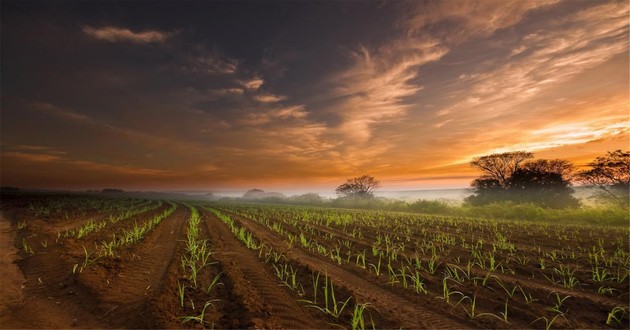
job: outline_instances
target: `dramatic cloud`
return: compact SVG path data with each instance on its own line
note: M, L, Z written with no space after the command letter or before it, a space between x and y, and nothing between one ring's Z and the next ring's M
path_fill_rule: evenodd
M264 83L264 79L257 77L255 77L248 80L245 80L239 81L241 85L250 90L256 90L260 88Z
M501 151L528 150L540 157L563 157L581 165L611 149L626 148L630 144L628 56L629 49L628 4L622 1L520 0L467 1L269 3L265 5L201 2L149 4L105 3L96 7L86 2L49 9L23 1L3 8L1 152L3 184L28 187L69 188L194 189L308 189L314 186L329 191L349 177L367 173L379 177L385 189L437 187L466 187L477 173L468 164L472 157Z
M87 26L83 27L83 32L93 38L113 42L130 42L143 44L158 43L164 43L168 38L174 34L173 32L149 31L134 32L128 29L113 26L109 26L97 28Z
M274 103L286 100L287 98L288 97L269 94L260 94L262 95L257 95L253 98L258 101L264 103Z
M433 33L447 42L460 42L472 35L488 35L498 30L517 24L530 11L557 3L559 0L486 0L482 1L435 1L418 3L416 8L405 23L409 34L423 34L434 25L440 24L441 29Z
M405 42L386 46L372 53L364 47L351 54L354 64L351 68L334 76L332 82L335 87L332 96L343 100L336 108L343 120L339 129L345 134L359 142L366 142L371 136L371 125L388 120L393 120L404 114L406 110L410 105L404 102L405 98L416 94L422 87L411 82L418 74L418 67L426 63L437 60L448 51L432 41L418 43L414 40L405 40ZM415 54L398 57L398 52Z

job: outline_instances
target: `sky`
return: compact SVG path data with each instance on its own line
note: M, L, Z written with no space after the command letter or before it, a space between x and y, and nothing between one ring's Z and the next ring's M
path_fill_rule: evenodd
M159 1L83 2L1 1L1 79L0 164L2 185L47 189L212 190L331 191L348 178L368 174L380 179L383 190L464 188L480 174L468 164L473 157L499 152L522 150L533 152L537 158L563 158L581 166L611 150L630 148L629 9L628 1L528 0L496 0L448 1Z

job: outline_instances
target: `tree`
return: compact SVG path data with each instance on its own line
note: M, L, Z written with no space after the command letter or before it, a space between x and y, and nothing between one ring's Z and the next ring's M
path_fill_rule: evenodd
M571 180L574 170L573 164L565 160L548 160L544 159L530 160L534 156L528 152L519 151L507 153L494 154L473 159L470 165L482 170L482 176L474 180L471 184L474 194L467 198L467 202L476 205L486 204L499 201L511 201L519 203L533 203L545 207L555 208L568 207L575 207L579 205L579 201L572 196Z
M563 174L562 167L556 168L529 166L526 165L514 171L508 180L508 193L511 200L522 203L533 203L543 207L552 208L575 207L579 206L579 200L572 196L573 191L570 181Z
M575 166L570 162L566 160L554 159L552 160L542 159L535 160L529 161L523 164L523 169L539 172L543 172L556 173L560 175L565 179L570 180L574 176Z
M523 162L529 159L533 158L533 153L522 151L517 151L515 152L510 152L495 154L474 158L470 164L474 167L482 171L483 173L480 179L485 180L495 180L498 185L505 188L508 179L514 171L516 171Z
M373 193L375 189L379 187L380 181L373 177L366 175L349 179L343 184L337 187L335 191L339 195L343 197L349 197L368 198L373 197Z
M598 157L593 161L587 164L592 168L578 173L578 180L584 184L599 188L601 192L598 196L601 200L613 203L622 207L628 207L630 198L630 151L615 150L602 157Z

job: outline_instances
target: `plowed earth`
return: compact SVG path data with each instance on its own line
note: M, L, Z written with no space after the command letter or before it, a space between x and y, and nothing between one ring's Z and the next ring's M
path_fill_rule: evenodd
M187 221L190 215L188 207L179 204L174 213L162 221L138 243L119 249L115 258L100 258L80 272L73 273L74 264L82 264L84 256L83 247L90 248L125 228L131 228L135 222L140 223L163 210L150 211L112 225L81 239L68 238L56 240L58 231L66 230L68 222L80 227L82 220L54 221L31 216L14 201L2 201L2 291L0 328L179 328L202 327L196 323L181 324L181 317L199 311L199 306L194 309L187 305L183 311L177 297L177 283L187 281L179 266L179 257L183 252ZM209 274L221 274L220 286L212 294L213 303L205 315L205 326L217 328L328 328L332 326L315 311L307 308L273 276L271 268L261 263L256 253L244 247L216 217L204 217L201 227L201 239L207 240L213 252L211 270L205 278L200 278L201 285L209 283ZM22 252L22 239L35 251L33 255ZM92 214L83 218L99 219L105 215ZM18 229L18 222L28 223L25 228Z
M544 327L543 323L530 324L532 317L543 312L541 308L515 301L511 311L509 324L492 317L472 317L462 308L453 308L434 296L419 294L388 282L385 275L380 277L346 263L337 263L327 257L297 246L289 247L278 233L252 218L239 215L227 209L220 210L253 235L254 239L282 255L286 266L298 271L297 281L303 284L301 290L292 290L276 277L274 266L264 261L259 252L247 248L212 211L200 207L199 240L207 242L212 252L209 262L197 280L200 288L208 287L216 275L220 283L211 291L193 290L191 279L180 264L180 257L186 253L187 226L191 213L188 206L179 203L173 213L158 224L138 242L117 248L115 257L96 257L97 247L120 233L144 222L171 207L167 202L160 207L108 225L79 239L75 237L59 237L58 233L70 228L78 228L90 219L106 219L112 212L89 211L84 214L60 218L35 216L26 209L31 200L23 198L2 199L0 254L0 328L7 328L278 328L336 328L349 326L354 302L367 304L366 326L373 324L380 328L519 328ZM496 274L503 283L519 286L539 296L547 296L551 305L553 292L571 297L563 307L581 311L581 315L572 321L558 320L554 327L589 327L595 324L603 325L600 319L615 306L623 305L624 301L586 292L558 288L542 280L506 274ZM353 303L337 318L325 315L308 301L314 288L312 274L316 273L330 279L340 300L350 299ZM499 315L504 298L501 294L479 293L477 300L479 310ZM359 250L371 248L364 240L349 237L341 228L311 225L324 235L350 241ZM183 316L200 314L199 301L210 301L202 323L182 323ZM425 283L432 292L439 292L442 278L426 276ZM296 235L301 231L288 223L281 222L287 232ZM185 301L180 301L178 288L185 285ZM628 319L626 315L616 327L627 328ZM525 267L517 273L533 274L536 270ZM365 227L364 236L373 238L377 235ZM460 290L477 290L461 284ZM32 249L34 253L26 253L24 243ZM485 273L477 271L476 276L483 277Z

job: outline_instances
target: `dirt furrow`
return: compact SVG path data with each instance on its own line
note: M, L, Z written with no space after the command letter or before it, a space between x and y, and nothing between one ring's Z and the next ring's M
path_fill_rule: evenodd
M265 268L263 263L250 251L237 240L223 223L215 216L209 212L204 212L213 248L215 252L214 257L223 265L224 270L234 283L234 293L242 299L244 305L252 314L253 318L249 327L268 328L328 328L331 326L311 316L309 311L298 304L292 296L279 286L274 276Z
M24 275L24 282L21 288L24 299L18 304L9 307L9 318L4 318L0 327L7 328L67 328L73 326L78 326L86 328L99 328L107 325L92 316L99 311L94 302L94 291L78 282L76 276L72 273L73 265L73 259L68 256L62 244L55 244L53 239L49 238L51 242L46 249L19 260L17 264Z
M189 215L189 211L186 207L179 205L175 212L165 219L136 246L129 251L125 251L125 256L119 259L106 259L97 266L90 268L81 275L82 279L93 287L97 289L101 306L113 326L137 328L148 328L153 322L147 314L147 304L159 288L176 253L176 244L182 233L182 229Z
M381 313L390 315L399 320L401 325L406 328L465 328L473 325L465 324L450 319L451 316L446 313L440 314L429 309L420 309L415 303L377 285L371 283L363 278L352 273L325 259L300 249L294 248L286 253L287 257L303 263L313 270L328 274L332 279L352 292L363 301L370 303ZM231 217L240 221L243 226L249 230L256 236L279 251L286 251L286 246L277 243L283 241L274 232L250 219L230 213Z

